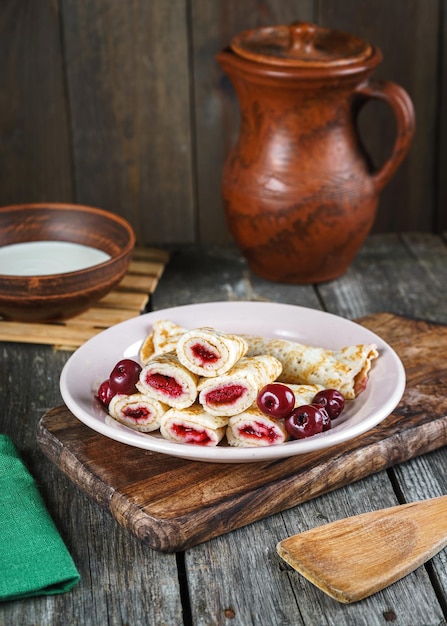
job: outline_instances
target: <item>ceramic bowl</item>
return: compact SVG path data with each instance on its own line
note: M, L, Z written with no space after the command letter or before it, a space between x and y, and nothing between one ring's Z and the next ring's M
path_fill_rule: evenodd
M135 245L135 234L129 223L119 216L98 208L72 204L39 203L0 207L0 314L4 319L31 322L48 321L69 318L89 308L119 283L127 271Z

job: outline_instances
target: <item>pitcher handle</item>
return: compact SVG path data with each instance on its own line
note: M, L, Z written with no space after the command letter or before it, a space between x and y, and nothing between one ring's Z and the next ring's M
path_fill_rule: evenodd
M363 105L369 99L375 99L383 101L389 105L392 109L396 120L396 136L391 154L379 170L372 177L378 192L388 183L408 152L411 144L415 129L415 115L412 102L406 91L401 87L395 83L388 81L377 80L365 83L359 86L357 90L365 99Z

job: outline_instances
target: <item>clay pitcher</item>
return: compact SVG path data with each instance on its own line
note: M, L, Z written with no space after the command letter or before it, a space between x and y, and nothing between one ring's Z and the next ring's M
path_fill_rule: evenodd
M229 229L252 270L266 279L290 283L315 283L335 279L345 272L368 234L374 221L380 192L393 175L409 149L414 132L414 111L410 98L401 87L392 82L371 80L370 76L382 59L380 50L355 36L305 23L265 28L242 32L233 39L230 47L217 55L218 62L231 79L239 100L241 123L237 144L226 159L223 175L223 193L226 216ZM392 108L396 122L396 135L391 154L378 171L374 170L361 143L356 124L356 117L361 107L370 99L382 100Z

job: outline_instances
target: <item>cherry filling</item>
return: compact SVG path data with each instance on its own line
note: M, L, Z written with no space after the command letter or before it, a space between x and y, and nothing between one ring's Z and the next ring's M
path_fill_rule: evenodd
M228 384L217 388L207 393L205 397L206 402L211 405L220 405L224 404L226 405L233 404L239 400L247 391L245 386L233 384Z
M276 440L280 439L274 427L269 427L259 422L255 422L253 426L249 425L240 428L239 431L241 434L249 438L260 439L267 439L271 443L275 442Z
M131 408L133 407L128 407L123 410L124 417L125 416L136 421L145 420L151 417L151 412L147 408L143 407L139 407Z
M163 375L161 374L155 373L153 374L148 374L146 377L146 384L154 389L174 398L180 397L183 393L183 389L181 385L172 377Z
M176 435L182 439L186 443L192 443L200 445L207 445L212 441L205 430L201 430L179 424L174 423L171 427L171 431Z
M362 378L358 378L355 380L354 389L357 395L358 394L359 394L365 390L367 385L368 379L369 378L366 376Z
M203 364L210 363L214 363L219 360L219 355L212 351L207 349L203 344L197 343L191 346L191 351L196 359L200 361Z

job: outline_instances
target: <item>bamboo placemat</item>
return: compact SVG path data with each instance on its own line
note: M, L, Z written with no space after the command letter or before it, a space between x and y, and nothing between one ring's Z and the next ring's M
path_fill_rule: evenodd
M91 308L75 317L62 321L43 323L28 323L4 320L0 320L0 341L19 342L52 345L57 349L74 350L96 334L111 326L136 316L144 311L169 259L168 253L163 250L152 248L137 248L135 252L127 273L117 287Z

